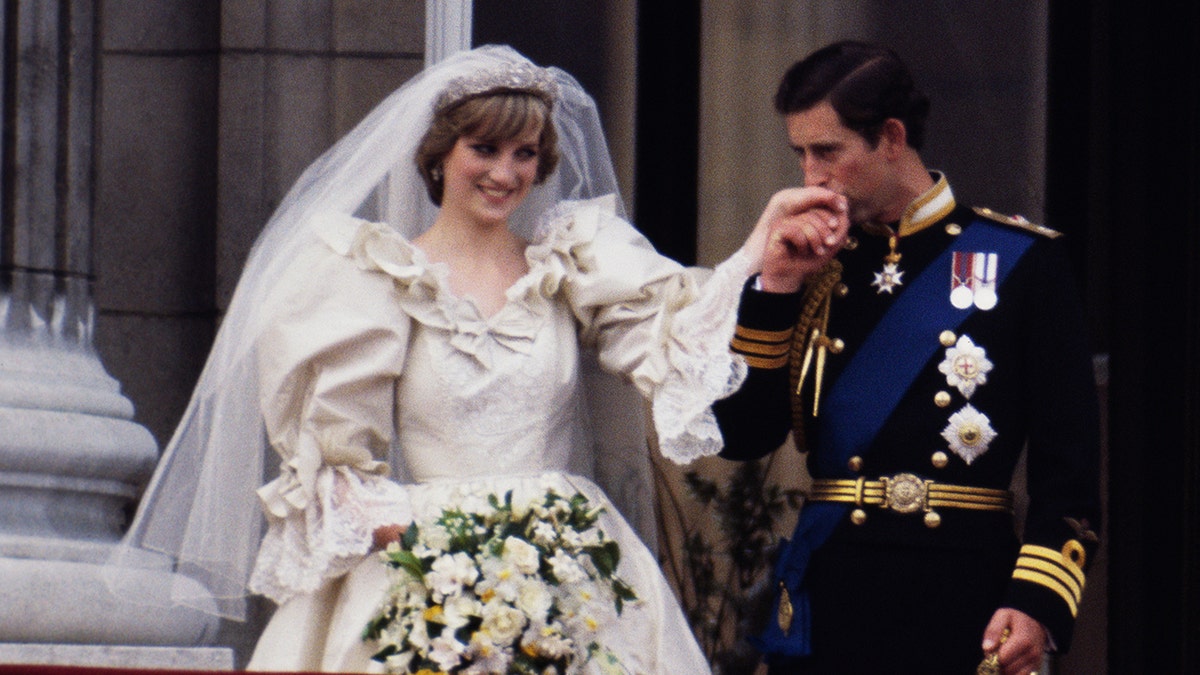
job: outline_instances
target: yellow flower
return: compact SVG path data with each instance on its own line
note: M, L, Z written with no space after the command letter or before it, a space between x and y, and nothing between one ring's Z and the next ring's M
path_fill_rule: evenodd
M428 622L439 622L444 613L443 607L439 605L433 605L425 610L422 615L423 619Z
M495 597L496 593L494 589L487 589L480 594L480 600L485 603L489 602L489 601Z

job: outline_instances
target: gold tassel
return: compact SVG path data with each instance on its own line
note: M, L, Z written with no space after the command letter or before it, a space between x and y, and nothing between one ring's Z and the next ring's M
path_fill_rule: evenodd
M832 260L806 283L801 312L796 324L789 355L791 389L795 393L792 397L793 436L797 449L803 452L806 446L803 422L808 408L800 393L808 379L807 375L814 362L815 351L822 343L828 346L841 341L831 340L823 333L827 327L831 297L841 278L842 265L836 260Z
M797 382L795 394L799 396L804 385L815 355L814 389L812 399L812 414L814 418L818 416L827 353L833 343L826 334L830 311L830 298L826 296L819 308L820 317L815 320L816 324L809 333L803 360Z
M795 391L796 395L799 396L807 377L812 361L813 355L817 340L820 336L821 329L814 327L811 332L807 341L802 364Z
M778 625L786 637L791 627L794 615L794 609L790 599L790 595L784 583L780 580L779 584L781 591L777 619Z

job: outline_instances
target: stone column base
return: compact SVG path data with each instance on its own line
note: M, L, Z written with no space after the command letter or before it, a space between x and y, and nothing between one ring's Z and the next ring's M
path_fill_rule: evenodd
M232 650L227 648L181 647L148 647L105 645L39 644L0 643L0 663L14 665L48 665L189 670L233 670L234 663Z
M201 647L213 644L220 623L215 613L215 603L204 587L192 579L171 571L167 558L147 553L123 579L117 595L101 572L113 548L109 543L0 536L0 608L0 644L7 643L168 646L173 647ZM206 611L193 607L171 604L170 599L181 593L210 604Z

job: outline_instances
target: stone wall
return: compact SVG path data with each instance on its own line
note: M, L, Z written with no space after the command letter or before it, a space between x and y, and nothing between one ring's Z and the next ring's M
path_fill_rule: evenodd
M270 213L299 173L387 94L420 69L423 61L424 0L225 0L221 2L104 0L98 6L98 49L95 226L95 299L99 312L95 342L105 364L135 403L138 418L164 446L182 412L251 244Z

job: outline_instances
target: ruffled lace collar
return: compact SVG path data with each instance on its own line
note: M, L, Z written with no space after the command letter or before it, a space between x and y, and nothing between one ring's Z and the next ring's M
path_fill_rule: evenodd
M386 224L340 215L324 216L317 226L320 238L337 253L351 259L360 269L386 274L393 278L398 292L396 298L406 313L424 326L449 332L451 345L487 367L491 366L490 345L494 344L519 353L528 353L551 312L551 301L567 278L592 266L591 245L602 218L615 214L615 197L611 195L591 200L560 203L543 217L532 242L525 251L529 271L506 290L506 305L490 317L484 317L473 301L452 292L447 265L429 261L424 252Z

